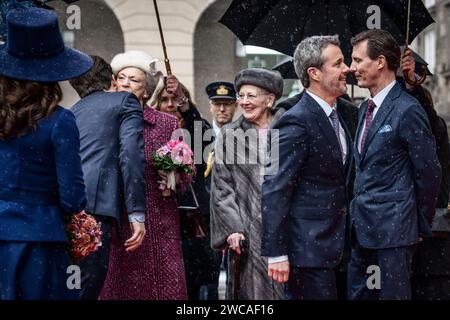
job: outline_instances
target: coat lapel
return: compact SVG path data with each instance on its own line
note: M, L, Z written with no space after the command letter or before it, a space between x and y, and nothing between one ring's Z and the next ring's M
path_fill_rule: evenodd
M349 129L348 128L345 122L340 114L339 113L339 117L340 123L343 129L344 129L346 142L347 146L347 155L345 160L346 166L349 164L353 152L352 151L353 145L352 147L352 142Z
M363 124L365 119L365 116L367 108L367 101L366 101L361 104L360 109L358 115L358 123L357 130L355 136L355 140L353 146L356 164L359 165L360 161L361 161L361 154L360 156L358 145L362 129Z
M357 152L354 149L353 142L351 137L350 132L342 117L340 117L341 124L344 129L346 137L347 147L347 153L345 165L343 175L344 173L345 183L347 185L349 185L351 176L351 171L353 166L354 160L355 162L354 153L356 156Z
M368 131L364 146L362 152L363 158L366 153L368 146L371 142L381 126L384 122L389 114L392 110L393 106L393 99L399 95L401 88L400 84L396 83L387 95L371 123L370 127Z
M340 148L339 143L334 130L326 114L320 106L310 95L306 93L302 99L309 99L305 101L310 111L316 115L316 120L319 127L331 146L331 151L330 149L332 155L338 162L343 173L344 172L342 158L340 152L339 153Z

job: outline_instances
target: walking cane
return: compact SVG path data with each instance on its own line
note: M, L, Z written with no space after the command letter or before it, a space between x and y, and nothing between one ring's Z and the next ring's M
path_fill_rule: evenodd
M242 256L247 253L248 246L248 242L245 240L240 240L241 254L242 255L240 255L235 252L231 250L230 249L231 258L230 267L232 271L231 273L233 277L234 281L233 290L233 300L239 300L240 292L240 272L241 274L240 268L241 262L243 258Z
M403 75L405 80L409 85L413 86L417 86L421 84L425 81L427 74L426 66L422 64L421 68L420 73L418 73L420 77L419 79L410 79L408 73L403 71ZM406 37L404 54L404 56L407 50L411 50L408 47L409 39L410 19L411 5L411 0L408 0L407 11L407 20L406 33Z
M166 69L167 75L172 75L171 67L170 64L167 53L165 42L162 29L159 12L156 0L153 0L154 5L155 9L160 36L163 50L164 56L164 61Z

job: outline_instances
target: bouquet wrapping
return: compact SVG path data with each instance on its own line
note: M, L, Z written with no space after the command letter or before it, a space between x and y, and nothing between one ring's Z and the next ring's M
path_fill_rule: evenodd
M81 212L72 216L71 219L66 226L68 232L69 244L69 253L73 259L81 259L87 257L98 249L102 245L101 238L102 237L101 224L96 221L95 218L84 211Z
M156 169L161 170L167 173L167 184L160 187L163 191L163 196L170 196L172 191L176 191L176 173L181 173L187 175L193 175L195 171L195 166L193 157L193 153L189 146L181 140L175 141L171 140L155 152L152 156L154 165Z

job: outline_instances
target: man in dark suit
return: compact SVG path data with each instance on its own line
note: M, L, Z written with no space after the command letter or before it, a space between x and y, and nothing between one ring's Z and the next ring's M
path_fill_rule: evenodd
M70 82L82 99L70 109L75 115L80 134L80 152L87 196L87 205L85 210L95 216L102 224L102 245L98 251L80 262L82 276L81 287L81 300L96 300L100 294L107 271L109 258L109 250L112 226L115 221L125 223L119 219L123 210L127 213L132 235L124 244L124 250L131 251L137 249L141 244L145 234L144 220L145 220L146 201L144 173L145 168L143 132L143 112L137 99L132 93L118 92L105 92L112 87L112 69L101 57L93 56L94 66L88 73Z
M436 154L436 147L425 112L416 99L407 94L396 81L396 70L400 62L400 48L394 39L388 32L381 30L368 30L352 39L353 48L351 69L355 74L359 86L369 89L371 98L362 104L354 147L355 153L356 176L354 188L354 198L351 203L352 252L348 272L348 299L411 299L410 279L411 261L421 234L431 236L430 226L435 210L436 198L439 187L441 169Z
M350 69L345 64L337 36L315 36L303 40L296 49L294 56L295 69L306 91L301 100L281 117L271 133L271 154L268 168L279 168L276 172L266 176L262 189L262 208L263 230L262 255L269 257L268 266L268 274L274 281L283 282L289 281L289 288L293 299L336 299L337 295L334 269L339 263L343 254L347 205L346 189L348 172L352 157L350 133L336 109L336 99L346 92L346 76ZM279 155L274 151L278 147Z
M337 98L336 103L338 113L347 127L352 141L354 140L358 122L358 108L351 103L347 93ZM347 266L350 254L350 243L349 239L346 239L343 257L339 265L335 269L338 300L347 300ZM290 109L298 103L304 94L306 90L301 91L303 92L282 101L276 105L275 109L285 109L286 111ZM353 184L355 176L354 163L349 169L349 173L347 189L347 200L349 204L352 199L353 195ZM347 219L348 221L348 214Z

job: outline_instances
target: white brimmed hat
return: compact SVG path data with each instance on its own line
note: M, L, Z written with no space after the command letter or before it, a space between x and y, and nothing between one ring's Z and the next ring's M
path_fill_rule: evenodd
M149 73L154 76L160 72L156 67L156 62L160 60L154 58L148 54L144 52L136 50L132 50L122 53L118 54L112 59L111 64L112 69L114 74L116 74L121 70L128 67L133 67L138 68Z

